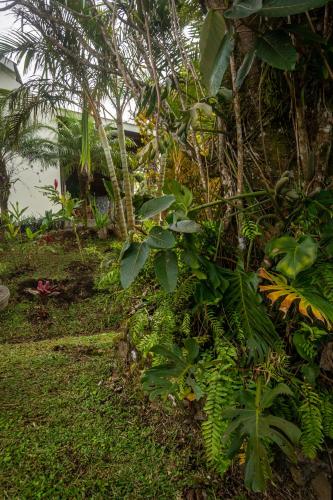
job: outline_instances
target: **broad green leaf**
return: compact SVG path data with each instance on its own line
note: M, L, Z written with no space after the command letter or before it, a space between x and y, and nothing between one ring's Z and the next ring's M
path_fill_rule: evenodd
M262 407L265 408L269 408L273 403L276 397L281 394L286 395L292 396L293 394L291 390L286 384L282 383L280 383L275 387L271 390L265 392L263 396L262 401Z
M274 257L280 254L286 254L279 262L275 268L290 279L295 279L298 273L310 267L315 261L317 257L317 252L318 244L310 237L308 236L301 238L298 243L294 238L288 236L284 236L271 241L266 248L270 256Z
M281 17L300 13L305 12L312 9L321 7L329 3L332 0L263 0L263 4L262 8L259 12L260 16L273 17Z
M181 233L193 233L201 231L201 227L199 224L192 220L183 220L170 225L170 229L173 231Z
M317 377L319 376L320 372L320 368L318 365L314 364L306 364L301 367L301 371L306 381L313 385L315 385Z
M162 228L158 226L152 228L146 241L149 246L153 248L164 249L168 249L174 247L176 242L174 235L168 230Z
M210 80L210 76L212 73L215 63L217 57L222 44L223 39L226 32L226 27L224 19L221 13L216 10L209 10L203 23L200 35L200 69L205 83L208 89Z
M271 441L279 446L281 450L292 462L296 462L296 455L294 447L284 435L273 428L271 428L270 432L269 437Z
M257 57L259 58L271 66L283 70L294 70L297 59L297 53L288 34L281 30L267 32L259 37L257 40L255 48Z
M286 28L289 32L294 34L302 40L303 42L311 44L315 43L321 45L327 45L327 43L325 39L312 31L310 27L307 25L292 24L294 25L286 25Z
M267 424L275 427L283 432L291 442L296 444L299 441L301 433L300 429L293 423L282 418L274 415L270 415L265 417Z
M242 18L247 17L259 11L262 7L263 1L261 0L234 0L233 4L231 8L225 11L224 16L227 18Z
M255 50L251 50L246 54L240 67L238 70L236 78L236 85L237 89L240 89L245 79L249 73L253 64L254 60L256 56L256 52Z
M246 487L255 492L261 492L265 490L266 484L266 479L271 476L271 471L266 448L262 442L255 435L248 438L247 451L247 459L245 467L245 472L244 483Z
M304 334L300 332L295 332L292 338L293 342L293 343L299 355L304 359L308 361L312 361L313 357L313 356L312 352L308 352L305 348L307 344L307 336Z
M165 291L169 293L175 290L177 285L178 267L177 257L174 251L167 250L156 253L154 264L155 269L155 273L158 281Z
M229 66L229 59L234 47L234 40L231 34L227 33L224 37L219 51L216 58L215 63L209 76L209 80L206 84L208 90L211 96L215 96L220 89L223 78L226 71Z
M144 203L141 207L139 211L139 217L143 220L150 218L160 213L170 207L175 200L175 197L172 195L167 195L161 197L150 200Z
M191 205L193 200L193 196L191 191L185 186L179 183L173 179L169 179L165 181L163 190L165 194L170 194L174 195L176 199L176 203L183 206L187 210Z
M142 243L131 243L128 247L123 254L120 267L120 277L123 288L128 288L142 269L148 257L149 253L149 246L144 242Z

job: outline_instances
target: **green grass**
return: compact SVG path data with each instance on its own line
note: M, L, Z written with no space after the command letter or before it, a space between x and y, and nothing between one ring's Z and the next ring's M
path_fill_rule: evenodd
M1 429L0 486L3 498L95 498L156 498L160 499L179 498L185 485L193 481L187 475L188 450L177 448L177 426L168 432L165 443L156 442L159 424L142 421L143 408L135 389L123 386L122 378L114 379L113 337L110 333L85 337L56 339L37 342L3 345L0 354Z
M126 295L119 294L115 297L96 291L85 299L62 301L50 299L43 306L37 298L28 296L20 291L25 280L49 279L56 282L62 280L76 280L81 273L73 273L71 266L80 259L75 245L55 245L51 251L32 244L19 244L5 245L0 253L0 277L10 289L11 297L9 307L0 314L0 498L9 499L181 499L185 489L205 482L207 472L202 463L202 456L192 453L197 443L192 430L174 410L152 405L143 396L138 379L139 373L126 371L119 360L114 340L117 334L111 332L114 324L125 319L125 305ZM99 262L92 245L112 258L112 243L92 242L87 257L90 275L97 274ZM48 317L43 319L36 315L41 307L46 309Z
M47 307L48 317L42 321L39 317L40 300L23 293L21 289L26 280L33 280L36 286L38 279L50 280L56 283L62 280L80 279L82 275L79 270L75 273L69 266L80 264L80 256L76 247L72 245L67 248L57 244L50 247L41 247L35 244L15 244L3 248L1 254L0 279L10 288L11 298L8 308L0 313L0 343L26 341L30 339L38 340L71 335L88 335L106 331L112 327L108 312L107 295L100 293L96 293L82 300L57 301L52 299L47 301ZM88 269L90 276L98 266L97 256L86 254L86 264L92 267L92 271ZM89 247L96 247L100 251L108 250L113 243L95 242Z

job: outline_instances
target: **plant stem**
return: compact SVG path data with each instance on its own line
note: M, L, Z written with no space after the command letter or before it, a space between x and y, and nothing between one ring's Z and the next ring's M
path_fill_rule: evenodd
M77 242L80 254L81 260L83 262L84 262L83 251L82 252L82 247L79 235L77 230L77 226L75 222L73 222L73 228Z
M253 198L259 196L265 196L265 195L269 196L271 194L266 190L260 190L262 191L258 191L249 193L241 193L231 197L227 198L222 198L218 200L208 203L200 205L197 206L192 208L189 212L190 213L198 211L203 209L221 204L226 204L231 202L235 200L247 198Z

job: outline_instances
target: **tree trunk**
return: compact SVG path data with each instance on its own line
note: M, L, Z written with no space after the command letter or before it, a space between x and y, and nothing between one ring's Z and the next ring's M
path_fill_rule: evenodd
M165 180L166 169L167 161L167 154L163 152L160 156L160 168L159 175L157 183L157 194L158 196L162 196L163 192L163 188Z
M79 183L80 193L80 197L83 201L83 212L84 226L87 227L88 215L89 198L90 184L90 175L87 166L83 166L85 167L80 167L78 171Z
M10 177L9 177L4 159L0 159L0 208L1 216L7 214L8 210L8 203L10 192Z
M121 194L116 172L111 153L110 147L103 124L100 116L98 111L96 107L92 101L90 101L95 122L96 127L98 131L101 143L104 153L109 173L111 183L113 188L117 223L118 221L120 235L122 239L126 239L127 235L127 228L125 216L121 198Z
M125 202L127 221L127 225L129 230L133 230L135 226L135 219L132 200L132 189L130 176L128 166L127 154L126 145L125 135L123 123L123 117L121 109L120 101L118 96L116 96L116 109L117 119L116 121L118 138L119 144L123 178L125 197Z
M325 187L329 180L328 177L328 171L329 159L331 154L333 133L333 114L332 110L326 107L321 103L319 103L318 110L318 121L319 121L317 134L312 149L315 153L315 166L313 174L315 177L315 184L321 187Z

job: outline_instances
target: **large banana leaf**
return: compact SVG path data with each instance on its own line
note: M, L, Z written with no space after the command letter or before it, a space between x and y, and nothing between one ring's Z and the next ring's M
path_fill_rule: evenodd
M210 95L215 95L219 90L225 72L229 65L229 58L232 51L234 43L231 34L227 33L224 19L221 13L216 10L210 10L207 15L203 24L200 37L200 68L205 85Z
M275 30L264 33L258 38L255 46L256 56L271 66L283 70L288 70L290 71L295 69L297 58L297 53L288 34L281 30Z

